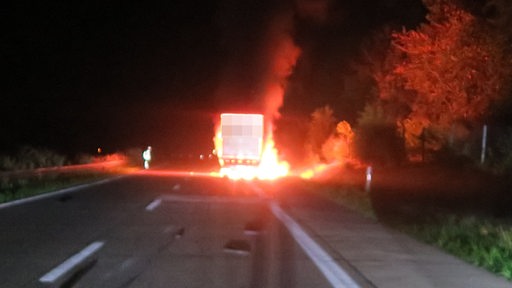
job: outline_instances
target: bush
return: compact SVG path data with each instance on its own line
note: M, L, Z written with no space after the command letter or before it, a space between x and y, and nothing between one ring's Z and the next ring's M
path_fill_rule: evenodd
M19 149L15 155L6 155L0 156L0 170L6 171L25 170L29 170L44 167L51 167L60 166L64 165L66 161L66 157L55 152L47 149L31 147L32 146L24 146Z
M83 153L79 153L75 158L75 163L78 164L88 164L92 163L94 158L92 155Z
M125 151L124 154L127 158L128 164L130 165L137 166L141 167L143 163L142 156L142 149L138 148L132 148Z
M438 246L455 255L469 262L487 269L508 279L512 279L512 227L501 223L497 223L489 219L483 219L472 216L438 215L437 219L433 223L422 225L418 225L406 228L407 231L429 243Z
M355 145L355 151L356 155L361 161L375 165L396 165L403 162L405 159L405 148L402 139L397 135L396 128L392 125L375 125L371 124L358 127L354 141Z
M366 163L374 165L395 165L404 161L406 157L405 147L403 138L399 136L394 122L386 116L382 107L377 103L367 104L357 120L358 126L355 132L354 145L354 151L357 158Z
M0 170L5 171L10 171L15 170L16 164L16 162L14 158L10 156L5 155L1 155L0 158Z
M32 146L23 146L19 150L14 157L8 156L4 156L2 162L2 170L10 171L17 170L30 170L45 167L51 167L60 166L64 165L66 161L66 157L48 149L31 147Z
M508 128L498 139L498 143L496 148L494 149L495 151L492 156L492 160L494 168L499 172L504 173L508 173L512 172L512 129Z
M474 159L467 155L454 150L447 146L443 146L440 150L433 152L433 160L438 164L445 167L457 169L462 168L469 168L474 167L476 163Z

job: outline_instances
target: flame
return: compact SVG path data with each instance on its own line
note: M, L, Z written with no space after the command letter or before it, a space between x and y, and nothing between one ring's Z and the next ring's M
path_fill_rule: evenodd
M274 147L275 144L272 135L267 139L258 170L257 178L263 180L273 180L278 178L287 176L289 174L289 170L290 166L286 161L280 161L278 157L278 150Z
M323 173L327 168L327 165L325 164L319 164L315 166L304 171L299 174L300 177L304 179L311 179L318 175Z
M253 180L258 177L257 176L257 169L258 168L245 165L236 165L238 166L223 167L221 168L219 173L221 178L222 177L227 177L232 180Z
M223 154L222 143L222 135L221 131L220 122L216 124L215 129L215 135L213 139L214 145L214 149L213 154L217 156L219 161L219 163L222 167L224 164L222 158L221 158Z
M223 168L224 163L220 160L221 167L220 175L228 177L232 179L251 179L272 180L289 175L290 167L288 163L279 159L279 155L273 136L273 121L280 117L279 109L283 104L287 81L287 79L292 73L298 58L301 53L301 49L295 45L293 38L290 32L293 30L294 18L295 20L293 11L283 11L280 13L276 14L269 24L270 29L265 34L262 51L264 52L261 58L265 63L259 86L262 87L261 91L259 95L263 101L260 108L265 120L265 129L266 127L262 152L258 166L242 165L237 165ZM220 124L216 128L216 132L214 140L215 148L220 159L222 158L222 138Z
M234 180L251 180L255 179L264 180L274 180L289 175L290 167L286 161L279 160L278 152L271 132L264 143L264 148L261 157L260 163L258 166L240 165L225 167L222 158L222 135L220 125L216 125L215 129L216 131L215 136L213 139L216 153L219 158L219 164L222 165L218 174L221 177L227 177Z

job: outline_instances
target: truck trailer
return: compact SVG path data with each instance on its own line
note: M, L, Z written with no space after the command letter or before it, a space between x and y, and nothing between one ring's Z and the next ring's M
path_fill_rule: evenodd
M260 163L263 150L264 119L262 114L246 114L224 113L221 115L220 130L221 148L218 152L219 160L221 167L221 174L228 175L235 171L244 171L245 175L250 174L252 170L256 171Z

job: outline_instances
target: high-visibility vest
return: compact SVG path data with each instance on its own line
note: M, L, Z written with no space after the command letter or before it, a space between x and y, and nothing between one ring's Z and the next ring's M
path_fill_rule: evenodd
M150 150L145 150L143 153L143 159L147 161L150 161L151 159L151 154Z

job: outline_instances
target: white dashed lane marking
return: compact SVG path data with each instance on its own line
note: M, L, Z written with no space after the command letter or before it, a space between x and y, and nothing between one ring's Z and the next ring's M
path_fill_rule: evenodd
M148 211L152 211L154 210L161 204L162 200L161 198L156 198L158 199L153 200L151 203L146 206L145 210Z
M98 241L94 242L86 247L78 253L69 258L65 261L40 278L39 281L43 283L53 283L61 279L66 274L82 264L91 256L95 253L100 249L101 249L105 242Z

